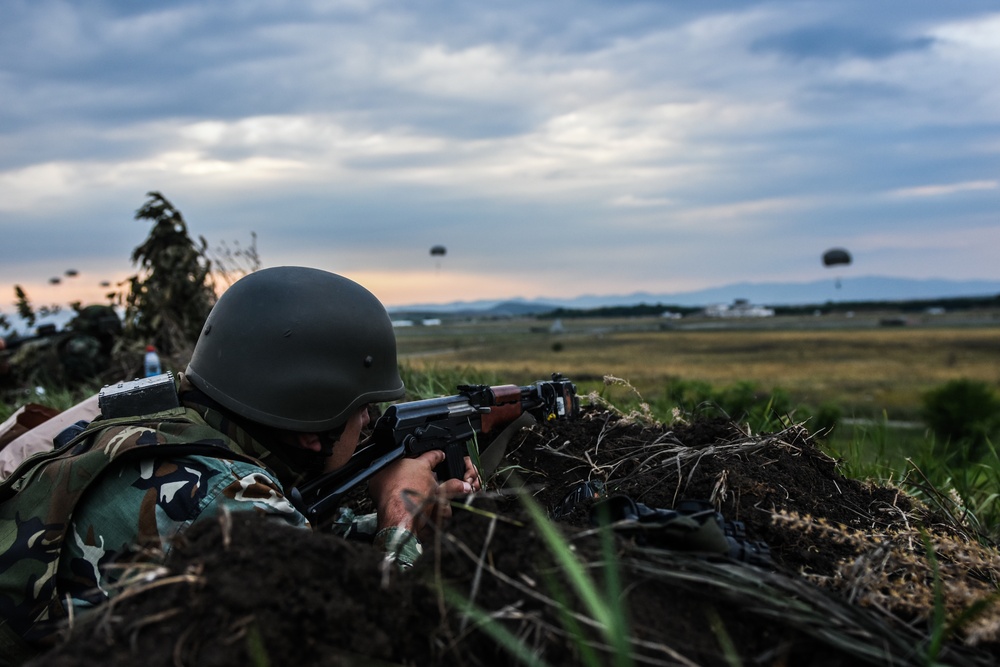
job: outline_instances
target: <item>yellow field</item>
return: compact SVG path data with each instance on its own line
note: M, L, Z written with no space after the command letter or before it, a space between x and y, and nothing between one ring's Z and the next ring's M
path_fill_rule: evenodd
M775 318L765 324L701 330L664 329L659 319L567 321L561 334L547 331L551 323L532 320L417 327L397 331L402 360L413 367L469 367L490 372L505 380L522 383L544 378L552 371L561 371L586 389L594 388L605 374L627 379L648 400L655 400L670 377L704 381L718 388L749 380L763 389L783 388L798 402L816 405L830 400L842 406L847 414L879 414L884 408L894 417L913 417L924 391L956 378L971 378L1000 387L1000 324L882 327L865 324L812 329L796 328L803 321Z

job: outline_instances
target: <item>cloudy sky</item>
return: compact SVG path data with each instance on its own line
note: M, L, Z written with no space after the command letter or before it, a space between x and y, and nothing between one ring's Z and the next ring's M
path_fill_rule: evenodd
M736 282L811 281L827 277L819 255L834 245L852 250L854 275L1000 280L1000 5L993 1L908 0L817 2L522 1L500 3L378 0L214 1L2 0L0 21L0 311L9 312L15 282L24 285L37 303L101 298L100 280L118 280L133 271L128 257L149 229L132 218L150 190L160 190L183 212L192 233L216 242L248 242L255 231L263 265L302 264L340 272L365 284L389 306L468 299L684 291ZM54 287L47 281L71 267L81 274ZM448 247L443 259L428 254L436 243Z

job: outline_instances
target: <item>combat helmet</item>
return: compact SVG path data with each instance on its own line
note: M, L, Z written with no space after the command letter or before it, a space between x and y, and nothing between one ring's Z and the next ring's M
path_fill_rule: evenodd
M395 338L389 316L377 298L364 287L344 277L318 269L285 266L260 270L243 277L222 294L207 318L185 374L196 387L229 410L252 421L275 428L300 432L323 432L339 428L361 405L400 399L405 390L398 372Z

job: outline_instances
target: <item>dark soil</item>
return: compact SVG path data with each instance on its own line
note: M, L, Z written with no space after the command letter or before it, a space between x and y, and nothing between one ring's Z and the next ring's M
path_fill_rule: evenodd
M592 500L582 500L560 514L557 524L601 591L614 572L621 580L610 588L627 616L634 664L727 665L784 665L925 664L929 615L853 604L842 568L859 557L859 547L843 534L880 535L913 530L915 522L945 534L952 530L897 489L872 486L844 478L807 432L795 426L780 433L749 436L731 422L719 420L667 427L626 420L611 412L589 408L580 420L521 430L509 444L505 464L467 512L460 507L414 569L402 573L382 562L369 546L245 517L193 532L175 550L168 566L182 581L140 585L75 630L64 644L38 659L38 665L308 665L405 664L497 665L520 664L484 627L503 629L521 649L553 665L580 665L591 649L599 665L615 662L601 632L512 489L523 488L548 512L559 511L568 492L583 480L600 480L607 495L626 495L651 508L670 508L685 499L711 500L726 520L743 522L748 538L770 546L771 565L752 565L722 556L644 547L620 532L610 545L590 523ZM986 640L974 648L952 640L937 657L946 664L996 664L1000 648ZM482 615L474 618L461 614L462 600L472 598ZM552 600L561 600L579 616L568 618ZM812 524L838 527L829 531L801 528L807 517ZM782 511L800 517L776 522Z

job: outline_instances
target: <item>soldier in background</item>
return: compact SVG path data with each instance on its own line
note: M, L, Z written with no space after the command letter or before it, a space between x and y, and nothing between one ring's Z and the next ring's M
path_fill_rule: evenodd
M81 309L63 330L59 331L54 324L43 324L37 327L36 335L27 337L12 337L5 342L6 351L0 351L0 376L7 387L77 387L88 382L97 383L110 367L113 348L122 333L122 321L111 306L93 305Z

